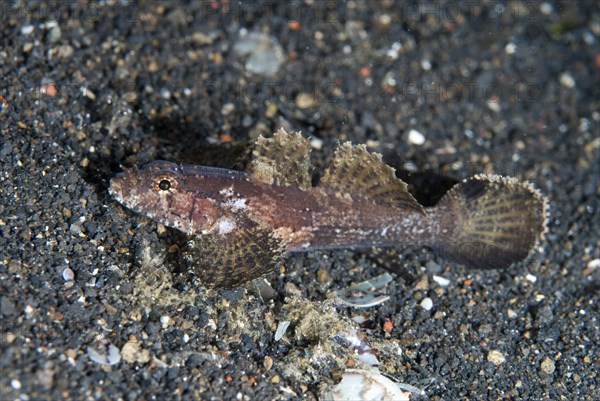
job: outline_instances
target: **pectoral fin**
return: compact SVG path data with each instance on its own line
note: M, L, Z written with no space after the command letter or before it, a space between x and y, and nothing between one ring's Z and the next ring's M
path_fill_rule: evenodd
M311 185L312 166L310 162L310 144L308 139L303 137L299 132L288 134L285 130L280 129L270 138L259 137L256 143L256 147L253 153L253 158L250 169L253 176L261 181L271 184L282 185L297 185L303 188L309 188Z
M251 225L246 227L237 227L226 234L206 234L198 236L189 241L184 252L184 256L189 268L193 270L207 288L229 288L239 286L246 282L260 277L274 271L281 261L286 250L283 242L270 230Z
M395 176L394 169L383 163L380 154L368 152L365 145L352 146L349 141L337 148L333 159L320 181L319 186L333 188L342 193L357 196L367 197L376 202L399 208L412 209L424 215L426 214L423 208L407 190L407 184Z

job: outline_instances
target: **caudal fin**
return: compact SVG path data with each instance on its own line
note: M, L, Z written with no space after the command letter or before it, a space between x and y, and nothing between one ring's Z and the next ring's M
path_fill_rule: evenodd
M546 232L547 208L547 201L531 184L512 178L503 177L496 175L477 175L453 187L440 201L437 206L440 219L441 234L436 246L443 256L469 267L485 269L505 268L528 257L533 251L536 245Z

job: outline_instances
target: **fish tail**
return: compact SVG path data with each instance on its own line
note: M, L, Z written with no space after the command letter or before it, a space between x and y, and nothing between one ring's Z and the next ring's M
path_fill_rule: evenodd
M548 201L529 183L496 175L476 175L453 187L440 201L436 207L440 225L440 234L435 247L444 257L472 268L487 269L505 268L528 257L546 232Z

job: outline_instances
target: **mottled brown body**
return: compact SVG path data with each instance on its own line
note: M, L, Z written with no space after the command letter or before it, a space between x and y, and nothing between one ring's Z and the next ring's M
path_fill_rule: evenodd
M138 183L130 183L127 188L112 190L116 193L130 191L122 199L140 199L141 204L148 204L158 212L144 214L170 227L176 228L189 234L223 234L238 226L241 220L248 219L279 234L286 244L289 251L358 247L389 246L411 243L428 245L437 234L439 227L431 217L410 209L399 209L386 205L380 205L365 197L343 195L331 189L317 187L304 189L297 186L269 184L257 180L247 173L201 166L179 165L168 162L154 162L136 174L156 177L157 184L168 174L169 178L176 181L177 188L172 188L154 201L148 200L144 193L133 194ZM136 205L129 203L130 207L136 211Z
M365 147L342 145L317 186L311 187L308 141L298 134L290 135L280 130L272 139L259 139L250 173L200 166L180 165L168 162L154 162L140 170L132 169L120 174L111 181L111 192L118 201L143 215L189 234L188 257L191 265L209 286L234 286L270 271L280 262L284 252L413 244L433 247L454 260L477 267L501 267L527 257L545 229L545 200L528 185L496 176L479 176L456 187L434 208L423 209L407 191L406 184L395 177L393 170L381 162L380 156L367 152Z

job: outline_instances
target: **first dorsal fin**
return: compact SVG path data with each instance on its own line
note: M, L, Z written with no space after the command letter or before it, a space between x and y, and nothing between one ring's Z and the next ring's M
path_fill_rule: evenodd
M367 197L378 203L389 205L398 208L412 209L424 215L426 214L423 208L407 190L407 184L395 176L395 170L383 163L380 154L368 152L365 145L352 146L349 141L338 147L332 161L320 181L318 186L332 188L345 194Z
M270 184L283 185L297 185L302 188L307 188L311 186L312 166L310 160L310 155L311 147L308 139L303 137L299 132L288 134L282 127L270 138L265 138L260 136L256 142L256 147L253 153L253 159L251 165L251 172L253 176L259 180Z

